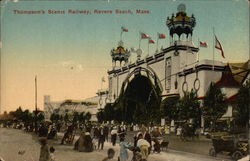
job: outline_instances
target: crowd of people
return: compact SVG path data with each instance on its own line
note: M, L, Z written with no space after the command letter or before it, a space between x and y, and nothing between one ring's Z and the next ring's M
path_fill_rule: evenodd
M170 126L161 127L151 126L146 126L115 124L108 123L106 124L101 124L88 122L88 123L81 124L77 122L58 122L44 121L37 124L27 124L20 122L9 123L3 126L9 127L8 126L19 129L23 129L28 132L36 132L40 139L41 148L40 153L40 157L39 161L55 161L54 153L55 149L54 147L49 147L46 140L58 138L58 132L63 133L63 137L60 139L61 144L68 144L73 145L73 149L79 152L92 152L96 150L100 151L104 149L105 142L109 142L110 146L114 146L118 145L119 149L119 154L117 160L122 161L128 161L129 155L128 151L132 151L132 161L146 161L150 153L160 153L163 146L167 147L169 142L160 136L170 133ZM185 135L189 135L188 131L192 130L191 126L186 125L176 128L176 135L183 139ZM110 156L114 153L109 149L108 156L105 160L109 160ZM75 136L80 136L76 141ZM126 135L129 133L129 136Z

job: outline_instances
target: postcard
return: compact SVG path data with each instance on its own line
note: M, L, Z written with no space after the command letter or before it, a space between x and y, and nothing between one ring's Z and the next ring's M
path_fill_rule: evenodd
M215 1L197 0L98 0L54 1L2 0L1 5L0 64L1 68L0 118L0 161L7 161L129 161L201 161L224 160L249 160L249 95L250 91L249 30L249 0L219 0Z

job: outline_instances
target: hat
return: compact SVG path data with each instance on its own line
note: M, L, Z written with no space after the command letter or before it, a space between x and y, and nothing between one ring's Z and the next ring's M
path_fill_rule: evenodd
M90 133L88 132L86 132L85 135L90 135Z

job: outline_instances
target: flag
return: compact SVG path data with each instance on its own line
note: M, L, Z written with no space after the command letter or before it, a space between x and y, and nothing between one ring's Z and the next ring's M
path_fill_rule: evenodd
M128 29L123 26L122 28L121 26L122 31L124 32L128 32Z
M220 42L219 41L215 35L215 48L221 51L221 54L223 58L225 58L223 49Z
M167 35L158 33L158 38L161 39L165 39L167 37L165 36Z
M141 39L146 39L150 38L150 36L144 33L141 33Z
M156 42L154 40L150 39L148 41L149 45L150 43L154 44Z
M200 40L199 44L200 42L200 47L203 47L207 48L208 46L207 42L201 42Z

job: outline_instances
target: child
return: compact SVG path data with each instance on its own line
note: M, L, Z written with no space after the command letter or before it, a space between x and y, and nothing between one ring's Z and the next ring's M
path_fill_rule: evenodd
M103 161L111 161L113 158L115 154L115 153L114 149L110 148L109 147L107 154L109 155L102 160Z
M55 159L54 152L55 150L53 146L51 146L50 149L50 161L57 161Z

